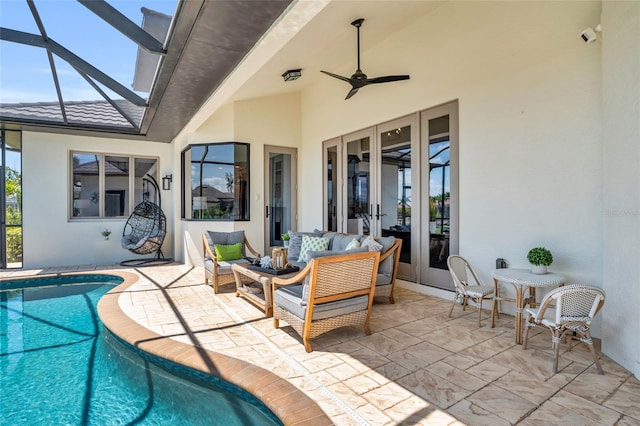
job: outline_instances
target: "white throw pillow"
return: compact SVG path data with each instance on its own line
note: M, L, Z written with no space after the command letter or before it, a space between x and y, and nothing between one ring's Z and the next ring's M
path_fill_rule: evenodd
M368 236L362 241L361 246L364 247L368 247L369 252L374 251L378 251L382 250L383 246L383 245L379 243L375 240L373 236Z
M360 242L356 239L354 238L349 242L345 248L346 251L353 250L353 249L361 247L361 246Z

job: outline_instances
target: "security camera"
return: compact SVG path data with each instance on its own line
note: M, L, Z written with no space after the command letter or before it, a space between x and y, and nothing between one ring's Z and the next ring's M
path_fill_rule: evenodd
M596 41L597 39L597 33L601 31L601 28L599 24L595 29L589 27L582 31L581 36L582 40L586 43L592 43Z

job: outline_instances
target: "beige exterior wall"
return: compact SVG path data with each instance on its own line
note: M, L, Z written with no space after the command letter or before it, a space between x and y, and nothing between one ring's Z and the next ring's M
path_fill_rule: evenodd
M543 244L553 252L555 260L551 268L566 273L570 281L602 285L601 168L600 125L601 105L600 45L583 43L578 36L586 26L599 22L600 4L585 2L493 2L463 3L453 2L439 8L374 47L376 55L367 54L367 72L372 75L410 72L412 80L365 88L348 101L343 101L348 85L328 78L303 94L303 144L301 155L302 176L299 209L302 229L312 229L322 224L322 209L316 189L321 179L321 141L455 99L459 101L460 143L460 252L474 264L483 278L488 281L497 257L505 257L511 267L529 267L525 256L530 248ZM446 50L437 40L446 40Z
M640 340L638 336L638 308L640 301L640 189L640 48L640 2L603 2L602 24L603 30L603 135L602 139L603 181L603 201L600 211L603 223L603 250L601 255L604 262L603 286L608 295L603 312L603 351L640 378Z
M70 174L69 168L71 151L95 152L133 156L159 157L159 177L172 172L171 145L166 143L154 143L23 131L22 135L23 149L22 153L23 187L23 223L24 269L52 266L92 264L103 265L117 263L123 260L141 257L121 248L120 241L127 218L109 219L79 219L69 220ZM161 191L163 198L162 208L170 222L173 216L173 204L166 201L168 191ZM162 249L168 257L172 256L173 236L169 234ZM107 228L112 231L110 239L105 241L100 232Z
M180 152L190 143L221 142L233 141L250 143L250 222L192 221L179 220L180 212L176 213L176 229L180 229L181 241L176 241L177 256L188 264L202 266L202 251L201 234L207 230L224 231L245 230L253 247L262 252L264 244L264 158L263 154L265 145L292 147L298 147L301 139L301 118L300 95L296 93L265 98L260 98L227 104L202 124L198 130L177 143ZM180 166L178 159L176 165L178 171ZM178 202L175 209L180 210Z

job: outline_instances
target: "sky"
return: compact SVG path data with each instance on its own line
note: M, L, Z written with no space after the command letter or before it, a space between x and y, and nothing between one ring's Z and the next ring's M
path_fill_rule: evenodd
M138 46L94 14L76 0L33 0L49 37L116 80L127 88L131 88ZM46 52L44 49L0 40L0 103L58 101ZM55 64L65 101L74 100L96 100L102 98L72 67L54 55ZM26 0L0 0L0 26L11 29L40 35ZM142 19L141 6L173 16L177 0L108 0L108 2L135 23L141 25ZM106 89L107 93L115 99L121 97ZM147 93L137 93L146 99Z

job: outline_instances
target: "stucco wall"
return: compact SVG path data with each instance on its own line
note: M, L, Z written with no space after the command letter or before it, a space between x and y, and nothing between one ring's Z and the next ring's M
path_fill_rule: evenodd
M133 258L140 257L121 248L120 239L127 219L79 219L69 220L68 209L70 193L69 182L70 151L81 151L159 157L160 176L171 172L172 164L170 160L171 144L74 136L24 131L22 135L23 147L23 220L24 268L30 269L51 266L93 264L110 264ZM162 249L168 257L172 255L171 232ZM171 224L173 206L168 202L164 202L162 207ZM106 242L100 234L106 227L112 231L110 239ZM161 191L164 198L168 191Z
M223 107L202 124L199 129L181 141L177 142L176 151L180 151L190 143L219 142L233 141L250 143L250 221L242 222L200 221L188 221L177 219L177 226L181 233L181 241L176 240L176 250L180 258L190 265L202 265L201 235L206 230L228 231L245 230L253 247L263 253L264 243L264 154L264 145L296 147L300 144L301 135L300 104L300 94L291 94L234 102Z
M603 2L602 21L603 67L603 144L602 154L604 175L603 180L603 204L600 210L603 222L603 248L604 270L603 286L607 293L607 299L603 312L603 351L640 378L640 345L637 310L640 305L640 205L640 48L640 2Z
M306 172L301 176L300 207L301 229L312 229L322 224L322 210L316 189L321 181L321 141L456 99L459 103L460 137L460 252L476 266L482 278L488 282L497 257L504 257L511 267L528 267L526 255L531 246L544 245L554 253L555 260L551 268L566 274L570 281L602 286L601 163L601 104L600 43L586 45L578 36L585 27L600 22L600 2L450 2L362 53L366 72L371 76L410 73L410 81L366 87L348 101L343 100L347 85L329 77L302 93L303 116L301 166ZM340 74L349 74L353 65L346 64L344 69L331 70Z

